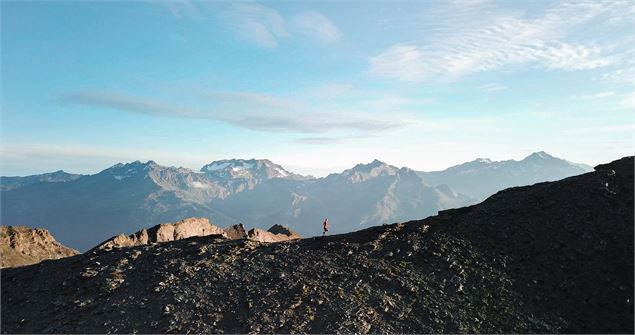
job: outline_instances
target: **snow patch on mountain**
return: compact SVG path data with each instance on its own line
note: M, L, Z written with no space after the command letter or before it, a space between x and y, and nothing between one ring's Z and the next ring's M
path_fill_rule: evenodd
M230 162L220 163L215 162L213 163L208 165L203 168L207 171L215 171L222 170L229 166L231 164Z
M193 181L190 183L191 187L196 188L209 188L210 186L206 184L204 184L198 181Z

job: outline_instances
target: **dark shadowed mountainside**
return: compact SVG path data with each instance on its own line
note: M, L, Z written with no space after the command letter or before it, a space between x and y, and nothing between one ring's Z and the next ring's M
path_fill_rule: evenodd
M165 333L169 332L232 333L289 333L293 332L332 333L633 333L633 314L633 156L596 167L596 171L558 181L508 189L497 193L479 205L446 211L424 220L374 227L353 233L270 244L246 240L227 240L213 235L157 244L87 253L79 256L2 271L1 331L11 333Z

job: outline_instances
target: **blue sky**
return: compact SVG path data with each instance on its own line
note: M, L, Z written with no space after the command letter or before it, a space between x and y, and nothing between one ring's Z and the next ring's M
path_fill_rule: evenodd
M268 158L294 172L320 176L377 158L394 165L431 171L480 157L515 160L540 150L574 161L593 165L634 153L635 7L632 1L601 1L597 2L459 0L455 1L371 2L197 2L190 1L106 2L2 2L2 126L1 175L22 175L62 170L91 174L118 162L153 159L161 164L196 168L215 160L230 158Z

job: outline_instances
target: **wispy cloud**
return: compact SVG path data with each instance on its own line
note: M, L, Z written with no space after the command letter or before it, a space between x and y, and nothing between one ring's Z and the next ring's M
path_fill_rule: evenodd
M627 94L623 96L620 100L618 104L618 108L628 110L635 111L635 92L631 92L630 94Z
M494 92L506 90L507 88L508 87L504 85L499 83L488 83L490 84L483 85L481 88L486 91L490 92Z
M565 3L546 11L542 17L537 19L528 19L517 16L505 16L494 18L491 24L481 27L472 27L433 39L428 44L410 42L394 45L370 59L370 73L385 78L406 81L422 81L430 79L456 80L471 74L498 69L506 66L522 64L534 64L550 70L559 70L572 71L594 69L612 64L614 59L606 55L603 49L595 43L568 42L566 36L576 27L608 12L613 4L608 2L591 3L586 2L574 4Z
M307 137L305 138L301 138L296 140L295 142L303 144L321 145L332 144L340 142L341 140L340 138L332 137Z
M605 92L601 92L593 94L577 95L572 96L571 98L575 100L594 100L601 99L614 96L616 95L616 93L612 91L607 91Z
M420 107L423 105L428 105L435 102L435 98L425 97L408 97L397 94L387 93L375 93L373 98L369 98L364 102L364 106L370 110L374 110L379 112L388 114L400 111L405 111L410 110L414 107Z
M288 38L290 34L287 29L287 25L285 20L279 12L272 8L262 5L254 3L235 3L227 14L228 15L229 23L235 31L244 38L262 47L269 48L275 48L279 46L279 39Z
M316 12L308 12L295 15L292 19L292 23L299 31L320 41L327 43L337 41L343 35L340 31L328 18L321 14Z
M168 0L166 1L161 1L160 3L165 5L173 16L178 19L186 17L196 18L199 19L203 17L200 11L194 1L188 0Z
M467 7L480 6L482 5L490 2L490 0L451 0L447 2L452 6L461 7L459 8Z
M354 92L355 92L355 88L352 84L336 83L328 83L322 85L319 87L310 91L309 94L320 98L333 98L338 97L345 96Z
M133 97L115 92L93 91L78 91L63 94L60 98L61 103L72 105L79 105L112 109L124 111L131 111L136 113L160 116L193 117L198 117L196 112L192 110L184 108L178 108L154 99L139 97Z
M340 143L344 142L348 142L352 140L357 140L372 137L368 135L348 135L346 136L334 136L326 137L328 136L306 137L300 138L293 141L293 142L302 144L321 145L326 145Z
M613 69L602 75L602 80L607 83L612 84L624 85L628 87L633 87L635 80L635 49L631 49L631 52L627 53L630 58L626 62L623 66ZM633 42L635 43L635 39Z
M593 134L603 134L607 133L612 134L618 132L635 132L635 124L622 124L620 125L614 125L590 127L586 127L574 128L566 132L573 134L586 134L584 135Z
M63 169L68 172L83 173L95 173L118 162L127 162L137 160L155 160L163 164L182 166L187 166L195 169L216 158L203 154L196 154L180 151L180 152L156 150L149 148L140 148L110 147L104 146L72 143L58 144L30 142L32 143L3 143L0 153L1 171L12 170L24 171L24 173L43 173ZM3 171L2 175L6 175Z
M298 35L303 35L322 42L328 43L337 41L343 35L334 23L321 13L313 11L300 13L289 17L285 17L278 11L271 7L255 3L234 3L230 10L220 15L225 18L234 31L245 39L259 46L266 48L277 48L282 40Z
M68 93L62 96L61 101L66 104L105 108L127 112L168 117L193 118L217 120L239 127L255 130L278 132L318 133L342 130L352 130L366 132L384 131L405 126L401 121L368 118L361 115L356 115L322 111L311 108L298 101L288 98L264 94L241 92L225 92L211 91L204 94L196 108L187 106L175 106L157 99L126 95L114 92L96 92L84 91Z

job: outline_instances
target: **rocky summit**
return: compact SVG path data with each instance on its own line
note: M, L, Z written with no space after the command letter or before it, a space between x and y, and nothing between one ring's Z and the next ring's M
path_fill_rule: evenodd
M53 236L45 229L38 228L34 229L28 227L16 226L0 226L0 255L1 261L0 268L13 267L34 264L44 260L53 259L77 255L79 252L71 248L66 247L57 242Z
M78 256L2 271L1 328L5 333L297 333L633 333L633 314L633 157L629 157L596 167L594 172L556 181L502 190L478 205L445 211L424 220L374 227L353 233L266 244L246 239L230 240L213 235L118 249L92 251Z

